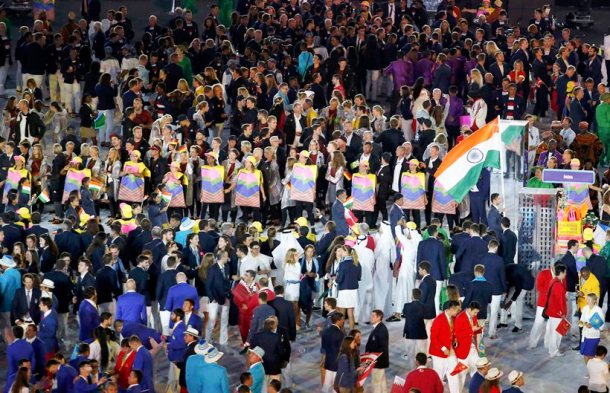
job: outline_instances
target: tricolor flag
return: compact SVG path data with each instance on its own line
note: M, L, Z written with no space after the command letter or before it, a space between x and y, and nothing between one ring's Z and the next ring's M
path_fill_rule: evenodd
M22 184L21 193L28 195L32 194L31 193L31 185L29 181L26 181Z
M465 139L448 152L434 176L443 187L458 203L462 201L469 191L478 181L481 171L485 168L500 168L502 144L499 131L499 121L497 118L473 133L471 136Z
M95 129L99 129L105 126L106 121L106 117L104 113L105 112L100 111L97 116L94 120L94 127Z
M42 191L38 197L39 200L44 204L48 203L50 202L50 198L49 193L47 189L46 189Z
M161 198L164 202L168 203L170 202L172 198L172 194L168 191L163 191L160 196Z
M513 151L518 155L522 155L522 143L525 127L529 122L526 120L505 120L499 119L499 130L501 138L502 143L506 150Z
M352 175L349 171L345 170L343 172L343 176L349 181L353 180L352 179Z
M89 184L89 190L93 192L98 192L102 189L103 185L102 181L99 180L94 178L91 178Z
M343 204L346 209L351 209L353 205L353 199L351 196L347 198Z
M180 147L178 151L180 152L178 153L187 153L188 151L187 145L185 144L181 146Z
M594 243L602 247L605 245L606 241L606 232L610 227L601 223L599 221L594 231Z
M358 223L358 219L357 218L352 211L346 208L345 210L344 208L344 214L348 227L351 228Z

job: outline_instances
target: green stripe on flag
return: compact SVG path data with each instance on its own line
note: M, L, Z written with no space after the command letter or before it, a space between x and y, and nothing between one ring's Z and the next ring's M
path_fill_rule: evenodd
M455 186L446 191L450 195L459 203L463 200L473 186L475 186L479 179L481 173L484 168L493 168L500 169L500 152L496 150L491 150L487 152L486 159L478 164L472 167Z
M508 150L513 151L520 155L521 153L521 143L523 136L524 130L524 126L520 125L509 125L504 128L501 127L501 140Z

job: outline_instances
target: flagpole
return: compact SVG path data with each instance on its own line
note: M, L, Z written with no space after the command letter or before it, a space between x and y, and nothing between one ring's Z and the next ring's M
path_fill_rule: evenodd
M504 170L505 170L504 166L506 158L506 152L507 152L505 148L502 144L502 140L500 136L500 119L498 115L498 128L497 132L500 145L500 152L504 155L504 159L500 158L500 181L502 200L502 208L505 209L506 207L505 197Z

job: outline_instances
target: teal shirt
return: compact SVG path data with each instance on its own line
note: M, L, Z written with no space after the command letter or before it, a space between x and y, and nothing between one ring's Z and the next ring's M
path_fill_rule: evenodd
M13 299L15 295L16 290L21 287L21 275L16 268L10 268L6 270L0 276L0 295L1 299L0 304L0 312L9 312L11 311Z
M188 357L186 364L186 378L187 388L189 393L229 393L228 375L225 368L215 363L206 363L203 356L199 355L192 355Z
M262 362L259 362L250 367L248 371L252 374L253 380L253 384L251 388L251 393L262 393L263 386L265 382L265 371Z
M606 242L602 249L600 250L599 255L605 258L606 260L607 266L607 270L605 276L606 278L610 278L610 242Z

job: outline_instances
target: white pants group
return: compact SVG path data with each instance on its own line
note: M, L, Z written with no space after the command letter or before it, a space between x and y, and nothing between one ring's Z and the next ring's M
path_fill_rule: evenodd
M529 343L529 348L535 348L538 344L539 339L544 335L544 346L546 349L548 345L547 338L545 332L547 320L542 317L543 307L537 305L536 310L535 319L532 327L530 332Z
M115 110L100 110L104 115L106 119L105 124L99 131L99 142L110 142L110 136L114 130L114 122Z
M417 353L422 353L427 354L428 350L427 339L405 339L405 353L408 357L409 361L414 360Z
M521 329L522 327L523 311L524 299L527 291L522 290L516 300L511 304L510 308L510 312L516 328ZM508 310L502 309L501 312L500 322L503 324L508 324Z
M52 102L54 101L61 102L62 96L61 92L63 88L63 77L59 71L54 74L48 74L49 82L49 92L50 98Z
M215 326L219 311L220 313L219 345L226 345L228 341L228 330L229 308L229 303L226 299L222 305L214 301L209 303L207 306L208 314L208 322L207 322L205 338L208 342L212 342L212 333Z
M433 368L437 373L441 379L446 377L450 393L461 393L465 382L466 374L466 370L456 375L450 375L455 368L458 362L458 361L455 355L451 355L446 358L437 357L432 355Z
M550 317L547 323L546 328L546 334L545 341L548 342L548 346L549 356L553 357L558 355L562 337L556 330L558 326L562 319Z
M379 90L380 74L381 74L380 70L367 70L366 91L366 97L373 101L377 101Z
M442 306L440 303L441 292L443 288L443 281L438 281L437 279L436 283L435 300L434 298L435 303L436 315L440 314L442 310Z
M27 81L30 79L34 79L35 82L37 86L38 87L42 89L44 84L44 75L38 75L30 74L24 73L26 74L22 74L22 86L24 90L27 86Z
M492 300L490 305L489 322L489 337L495 337L497 334L498 314L499 314L502 295L493 295Z
M336 371L332 371L327 369L326 368L324 378L324 382L322 388L322 393L333 393L335 392L334 387L334 382L336 375Z
M380 369L375 368L372 372L372 393L387 393L387 384L385 374L385 369L378 368Z
M66 110L70 113L77 113L80 111L81 101L81 88L79 83L80 82L76 81L72 83L62 83L61 96L66 107Z

